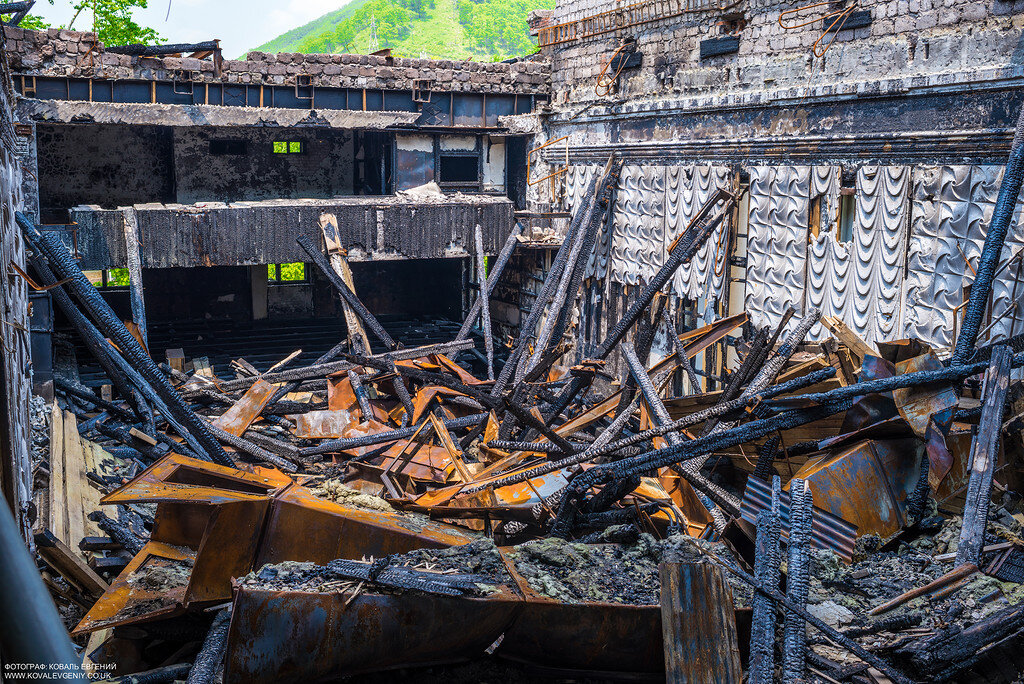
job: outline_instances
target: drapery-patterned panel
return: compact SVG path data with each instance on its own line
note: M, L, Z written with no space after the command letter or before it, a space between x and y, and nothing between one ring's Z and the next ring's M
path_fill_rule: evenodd
M810 237L807 277L807 303L821 309L823 316L838 317L867 342L888 341L902 336L900 316L904 265L907 240L909 172L905 167L862 167L858 172L851 233L847 242L839 240L840 202L840 170L836 167L815 167L812 171L811 198L818 198L822 210L818 238ZM812 330L812 339L827 337L828 333L819 325Z
M908 249L904 335L920 338L934 345L949 346L953 343L954 317L960 318L959 308L964 300L964 288L973 282L974 272L992 215L1003 171L1001 166L929 166L916 168L913 174L912 226ZM1022 326L1014 322L1021 317L1017 310L1003 316L1024 294L1019 287L1014 294L1020 261L1015 261L997 273L991 307L991 320L998 320L989 332L979 338L979 342L1004 338L1022 332ZM1019 200L1001 258L1005 265L1024 245L1020 227L1022 206Z
M648 282L665 261L665 166L624 166L613 210L614 230L611 240L610 274L614 281L633 286Z
M778 326L786 307L792 305L798 309L802 309L806 266L810 175L810 167L752 167L750 171L750 208L747 231L746 308L753 326ZM789 328L796 324L791 320Z
M858 169L849 236L840 236L841 177L839 167L750 167L745 305L754 326L776 326L787 306L821 308L824 315L837 317L870 343L914 336L936 347L949 347L954 339L954 316L959 317L964 287L970 285L997 196L1003 169L997 166L862 167ZM630 286L647 282L664 262L667 248L717 185L731 183L730 169L706 165L650 166L624 166L610 235L602 232L586 275ZM1013 302L1024 299L1024 286L1015 285L1023 261L1010 259L1024 248L1024 203L1020 202L1001 258L1006 265L996 276L990 315L984 327L996 321L982 337L982 343L1024 333L1023 314ZM687 299L719 298L724 289L724 253L714 250L721 240L718 230L689 266L681 268L670 282L672 292ZM567 178L567 208L576 211L597 166L572 167ZM818 237L809 234L812 209L821 217ZM816 340L828 334L818 325L809 337Z
M703 205L717 189L731 187L731 176L728 168L704 165L694 166L672 166L666 168L666 200L665 204L666 240L666 249L684 230ZM695 300L706 297L716 300L721 298L724 291L728 243L727 232L730 221L725 220L698 252L690 264L685 264L678 269L672 281L672 289L679 296Z

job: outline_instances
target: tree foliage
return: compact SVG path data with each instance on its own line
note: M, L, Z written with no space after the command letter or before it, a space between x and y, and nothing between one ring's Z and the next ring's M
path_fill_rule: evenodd
M141 25L133 19L133 14L136 9L145 9L148 5L148 0L81 0L69 3L74 13L67 25L60 28L72 29L76 20L83 14L91 14L93 22L91 30L97 34L97 39L107 45L120 45L137 43L146 44L157 44L161 39L156 30ZM23 28L38 30L50 28L50 24L41 17L34 15L27 15L18 25ZM48 0L50 5L55 4L53 0Z
M459 0L459 17L466 29L467 34L475 45L495 55L518 56L532 52L536 46L528 32L527 17L530 11L538 9L554 9L555 0L487 0L477 3L471 3L466 0ZM464 18L464 5L471 5L466 12L469 16Z
M381 49L388 47L401 51L401 42L409 37L418 20L427 18L436 1L452 4L458 23L462 25L470 45L453 47L466 47L476 54L499 59L526 54L535 50L535 44L529 34L526 15L532 10L553 8L556 0L368 0L348 18L335 25L332 29L308 36L296 46L299 52L308 53L340 52L365 50L367 46L356 43L365 41L365 33L374 20Z

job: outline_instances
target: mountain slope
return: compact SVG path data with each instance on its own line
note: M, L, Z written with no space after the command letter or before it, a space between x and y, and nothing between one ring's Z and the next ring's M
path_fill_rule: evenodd
M350 17L359 8L368 0L352 0L346 4L343 0L338 0L343 6L303 25L288 31L257 47L253 48L254 51L273 53L284 52L294 52L299 43L310 36L319 34L329 30L334 30L337 25Z
M355 0L305 25L291 30L257 48L265 52L340 53L363 53L390 47L395 56L463 59L503 59L527 54L536 50L526 23L527 14L534 9L553 8L555 0ZM376 45L372 44L373 28L377 37Z

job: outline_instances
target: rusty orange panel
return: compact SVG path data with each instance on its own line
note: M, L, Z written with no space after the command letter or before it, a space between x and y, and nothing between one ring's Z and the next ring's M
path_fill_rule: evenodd
M241 436L266 406L280 386L271 384L261 378L255 381L242 397L212 423L216 426L232 435Z
M316 497L305 487L294 485L277 496L271 506L264 538L257 555L255 567L283 561L309 561L323 564L339 558L357 559L372 555L378 557L393 553L402 553L418 548L439 548L464 544L480 538L469 530L431 520L422 515L415 516L349 507Z
M907 522L907 500L919 481L923 445L915 437L898 440L866 440L844 449L809 460L793 477L808 480L815 506L827 511L856 526L858 535L877 534L885 539L899 532Z
M71 633L76 636L100 629L173 616L184 612L184 600L187 582L174 586L158 586L155 579L152 583L141 581L143 577L159 573L162 569L185 562L192 563L196 555L191 550L152 541L147 543L111 584L109 588L82 619Z

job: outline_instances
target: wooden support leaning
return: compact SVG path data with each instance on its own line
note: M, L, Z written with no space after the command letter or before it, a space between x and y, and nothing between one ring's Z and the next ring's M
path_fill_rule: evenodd
M971 459L971 471L966 498L962 528L957 549L956 565L971 563L981 566L981 550L984 545L993 476L998 455L999 440L1002 432L1003 416L1009 382L1012 354L1008 346L1002 345L993 350L984 380L982 413L977 434L974 440Z
M355 289L350 267L345 256L345 251L341 241L336 215L329 213L323 213L320 217L320 226L324 239L331 266L334 271L354 293ZM359 317L346 300L342 297L342 305L348 331L347 335L352 349L357 353L366 354L372 353L366 331Z
M148 334L148 329L146 317L142 273L141 251L136 210L130 207L122 209L129 278L129 287L133 320L138 329L140 340L145 349L149 351Z

